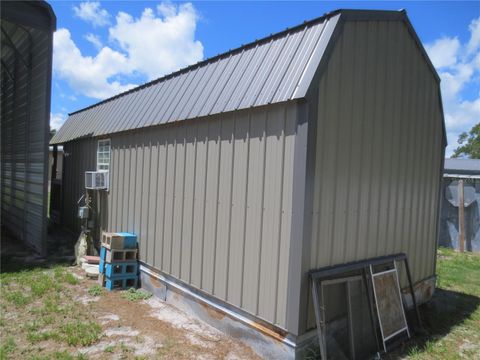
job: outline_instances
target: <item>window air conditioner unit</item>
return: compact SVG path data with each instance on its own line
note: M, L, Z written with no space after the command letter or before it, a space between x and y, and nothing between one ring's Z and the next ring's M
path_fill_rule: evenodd
M102 190L108 190L109 180L109 172L107 171L89 171L85 172L85 189Z

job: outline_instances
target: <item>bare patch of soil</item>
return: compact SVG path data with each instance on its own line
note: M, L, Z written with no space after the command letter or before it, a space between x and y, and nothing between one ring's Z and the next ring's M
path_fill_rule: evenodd
M97 282L87 279L82 279L79 288L79 298L102 326L103 336L97 344L79 350L90 358L103 358L107 355L128 359L140 356L147 358L204 359L261 359L249 346L232 338L198 319L193 318L172 305L154 297L144 301L132 302L122 297L122 292L115 291L111 292L105 291L99 296L90 296L87 290ZM75 268L76 275L81 275L81 269Z

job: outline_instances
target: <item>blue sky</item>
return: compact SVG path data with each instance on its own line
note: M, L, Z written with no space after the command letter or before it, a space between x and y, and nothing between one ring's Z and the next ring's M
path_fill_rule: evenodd
M456 140L461 131L467 131L480 120L480 2L441 1L403 2L345 2L341 1L303 2L206 2L117 1L87 2L50 1L57 17L57 29L54 42L54 62L51 125L57 129L66 118L67 114L132 87L220 53L339 8L389 9L393 10L406 9L408 15L442 79L442 89L449 143L447 157L457 145Z

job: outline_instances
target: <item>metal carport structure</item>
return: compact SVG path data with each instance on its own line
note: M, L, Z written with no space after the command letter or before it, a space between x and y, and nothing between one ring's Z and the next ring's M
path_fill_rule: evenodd
M50 5L42 1L30 1L20 2L2 1L1 6L1 175L1 220L2 228L38 252L44 254L46 247L47 204L49 123L50 111L52 61L53 33L56 27L56 18Z

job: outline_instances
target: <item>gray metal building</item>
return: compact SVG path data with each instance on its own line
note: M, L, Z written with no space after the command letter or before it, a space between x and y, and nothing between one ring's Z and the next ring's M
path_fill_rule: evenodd
M182 293L262 332L268 339L285 347L285 354L292 354L311 337L314 323L309 296L307 272L311 269L405 251L410 260L414 281L430 283L425 298L431 293L434 276L440 185L446 140L440 94L439 79L404 11L370 11L340 10L199 63L71 114L51 143L64 144L63 225L77 232L81 221L76 218L76 202L84 191L84 171L96 169L97 141L110 139L109 192L98 192L101 228L108 231L126 231L138 233L143 282Z
M46 247L48 160L48 143L50 139L49 131L53 33L56 27L56 18L49 4L43 1L1 1L1 125L0 129L1 139L1 169L0 173L1 193L1 224L11 235L20 239L42 254Z
M461 202L459 198L459 186L463 186L464 200L463 220L464 226L464 250L469 251L480 252L480 159L445 159L442 192L441 216L439 240L439 246L449 247L456 249L460 248L459 240L460 228L459 216L460 218L459 205Z

